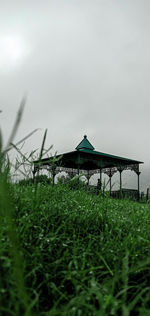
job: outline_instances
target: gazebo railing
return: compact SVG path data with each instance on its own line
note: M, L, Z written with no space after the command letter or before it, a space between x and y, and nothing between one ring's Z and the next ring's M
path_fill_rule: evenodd
M121 197L124 198L130 199L133 200L138 200L138 190L134 189L123 189L122 187L121 193ZM115 190L113 191L112 191L110 195L111 195L112 198L120 198L120 190Z

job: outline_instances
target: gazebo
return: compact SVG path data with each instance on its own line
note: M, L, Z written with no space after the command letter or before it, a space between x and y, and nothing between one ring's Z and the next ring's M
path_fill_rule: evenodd
M122 190L122 174L124 170L130 170L134 171L137 175L137 197L139 200L139 194L140 190L139 183L139 175L140 177L139 165L143 162L121 157L101 152L96 151L85 135L82 141L77 146L74 151L68 152L61 155L56 155L56 156L34 161L34 167L33 174L36 174L37 170L42 169L50 169L52 173L53 179L53 183L55 175L63 171L67 172L71 177L76 175L83 174L87 177L88 184L89 184L89 180L91 176L95 174L99 174L99 182L101 188L102 180L102 173L109 175L110 191L111 195L111 187L112 189L111 180L113 175L119 170L120 190L119 190L121 194Z

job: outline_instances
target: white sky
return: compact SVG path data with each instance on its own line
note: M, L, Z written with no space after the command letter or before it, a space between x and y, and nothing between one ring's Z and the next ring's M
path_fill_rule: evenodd
M54 149L61 153L73 150L86 134L96 150L134 159L144 161L143 169L142 184L144 189L150 185L150 148L149 144L150 132L150 90L149 86L150 78L150 0L144 0L32 0L20 1L0 0L0 109L4 112L0 113L1 125L5 142L8 138L22 97L26 93L28 97L23 118L16 138L16 142L34 129L39 128L41 129L24 144L24 150L29 152L34 149L40 147L45 128L49 128L46 145L54 144Z

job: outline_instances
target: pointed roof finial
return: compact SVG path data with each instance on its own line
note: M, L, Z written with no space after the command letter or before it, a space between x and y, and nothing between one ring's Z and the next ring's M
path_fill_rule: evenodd
M87 136L88 135L84 135L84 138L83 139L76 148L76 150L89 150L93 151L94 149L94 148L90 142L88 141Z

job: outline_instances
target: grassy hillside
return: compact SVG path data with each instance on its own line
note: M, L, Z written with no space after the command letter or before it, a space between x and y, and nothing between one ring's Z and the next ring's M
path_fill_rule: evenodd
M59 184L54 186L41 184L35 185L10 185L4 178L0 187L0 269L1 273L0 284L0 315L39 315L44 316L61 315L65 316L100 315L150 315L150 267L150 206L123 200L113 200L108 197L103 198L99 196L92 195L82 190L72 190L66 185Z

